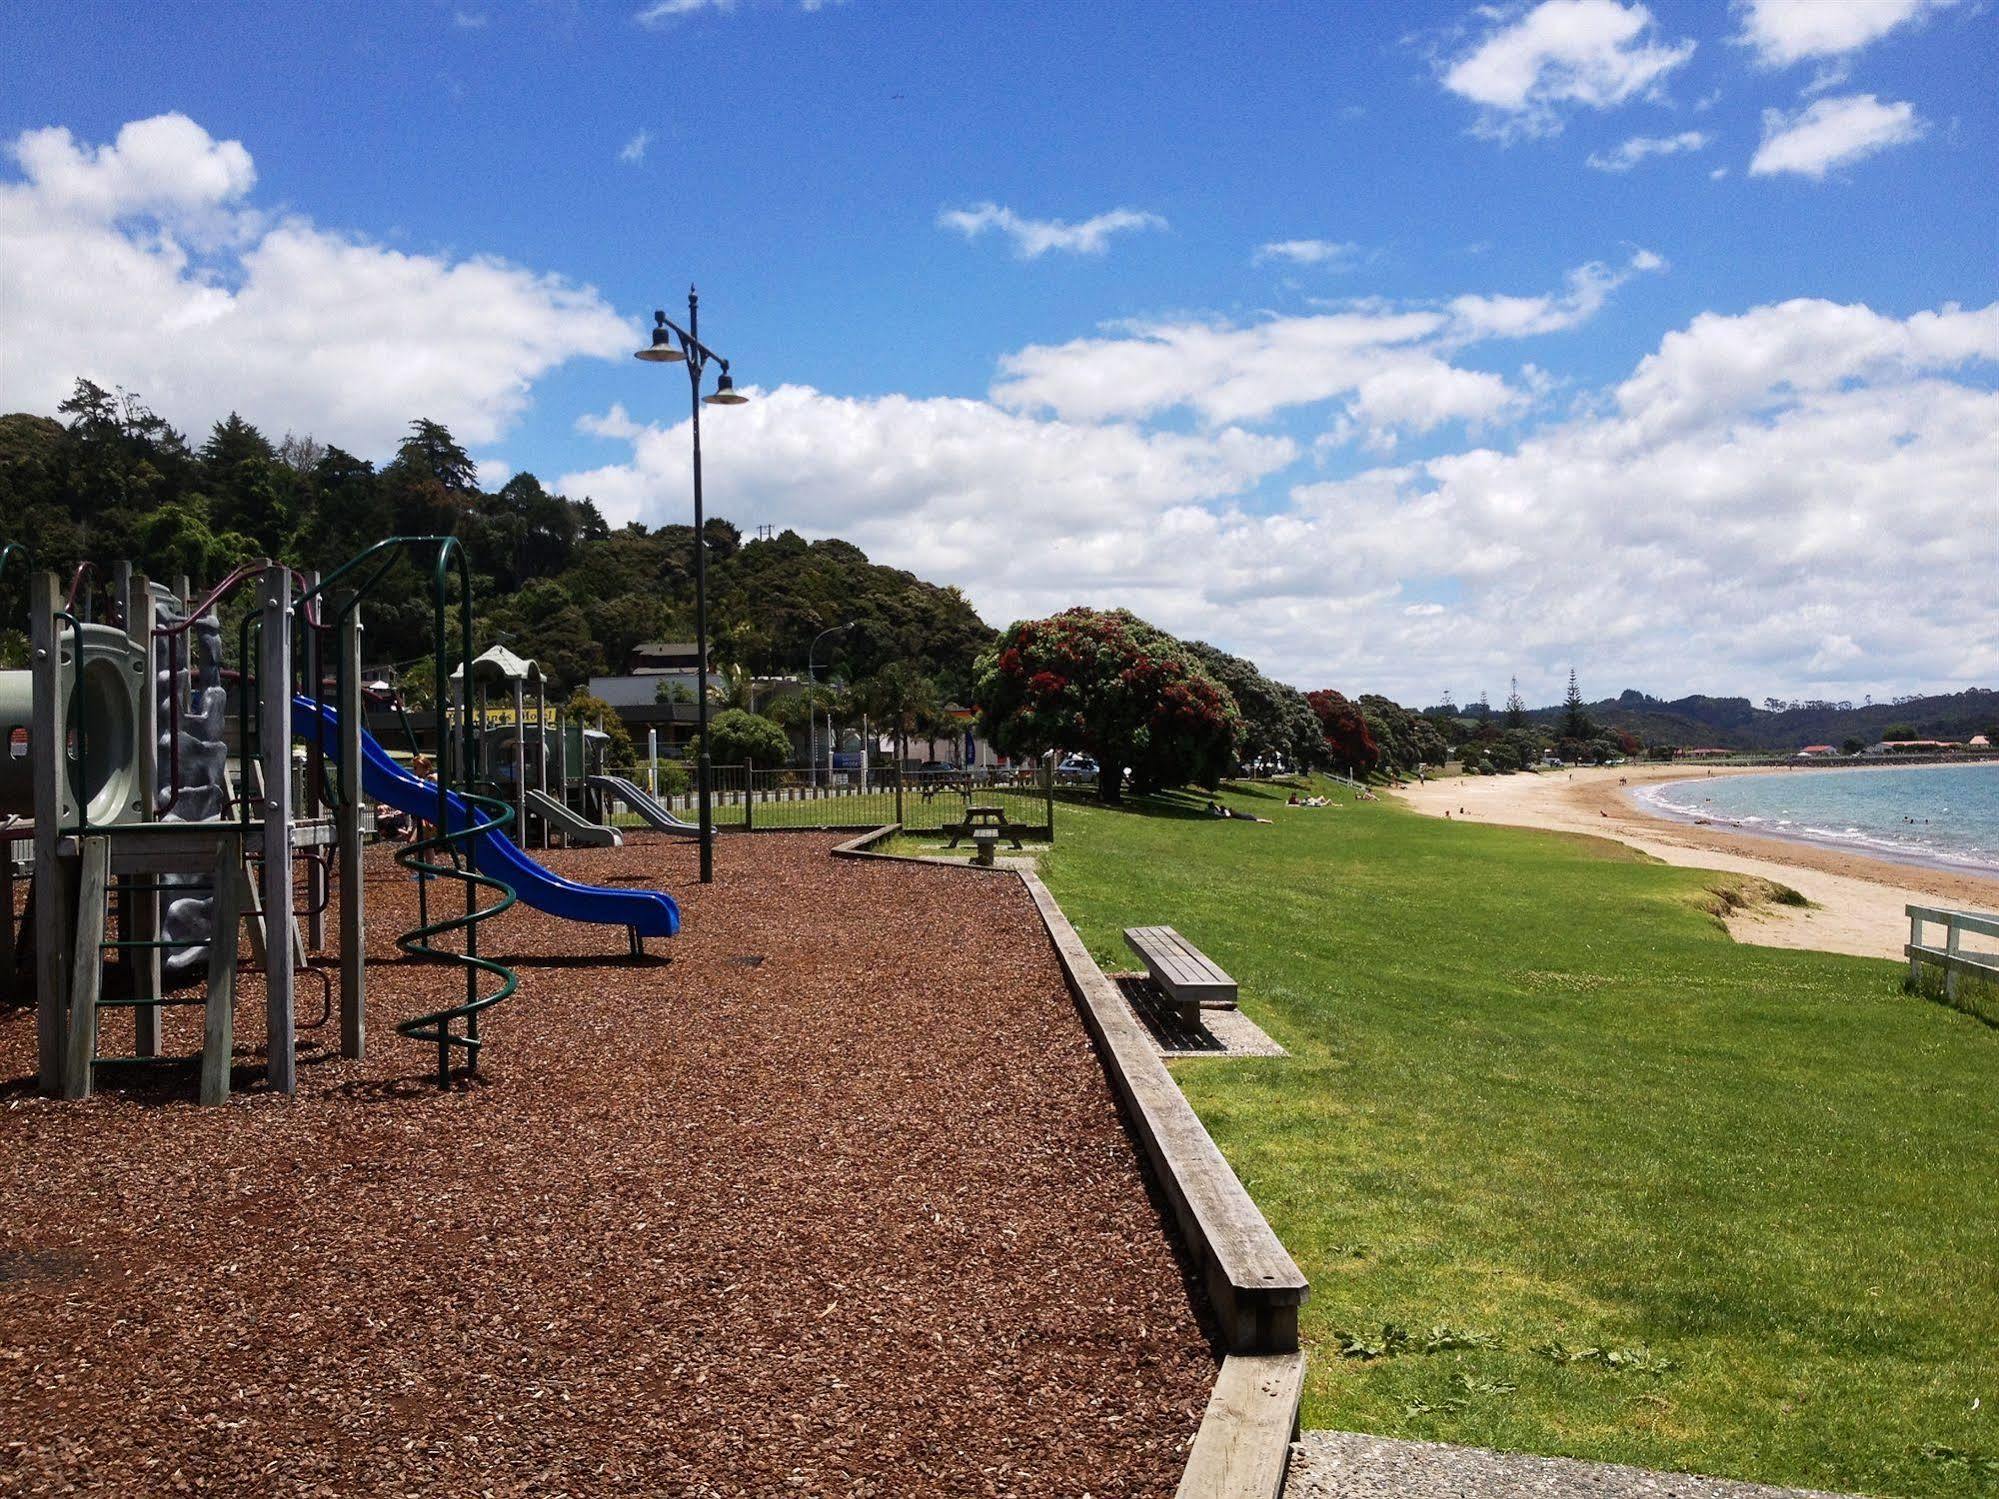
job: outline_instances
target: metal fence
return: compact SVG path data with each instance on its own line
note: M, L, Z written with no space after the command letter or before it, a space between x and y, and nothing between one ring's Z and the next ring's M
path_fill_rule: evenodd
M896 822L912 832L940 832L965 822L970 807L998 807L1005 821L1038 840L1053 840L1053 787L1044 769L1032 766L1022 772L1004 768L916 772L887 767L853 770L761 769L738 766L712 768L713 819L718 830L868 829ZM692 790L659 797L675 814L694 821L697 797Z

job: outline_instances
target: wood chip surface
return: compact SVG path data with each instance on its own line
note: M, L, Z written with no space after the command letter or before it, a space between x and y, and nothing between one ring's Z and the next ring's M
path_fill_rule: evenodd
M431 1083L435 1051L395 1035L392 1024L461 991L455 972L398 958L392 937L416 922L414 885L380 847L368 854L369 1056L340 1061L337 1017L303 1032L296 1100L263 1092L263 984L246 973L236 1025L236 1095L226 1109L195 1108L193 1068L100 1071L100 1096L79 1105L36 1096L32 1005L0 1006L0 1493L376 1495L1164 1495L1172 1493L1215 1374L1203 1299L1159 1214L1026 892L992 876L829 857L829 835L755 835L720 842L715 885L694 882L694 848L671 838L547 855L557 872L587 882L657 885L682 900L685 934L634 964L621 929L575 926L520 907L483 927L483 950L519 968L522 992L487 1015L481 1077L445 1093ZM168 1011L168 1051L199 1049L200 1008ZM322 985L300 975L300 1023L321 1019ZM129 1052L131 1023L110 1016L103 1051Z

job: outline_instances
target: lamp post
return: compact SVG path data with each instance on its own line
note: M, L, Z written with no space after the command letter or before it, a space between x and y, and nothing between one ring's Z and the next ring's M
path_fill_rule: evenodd
M817 645L825 637L851 628L853 621L848 621L822 630L813 639L808 648L808 761L811 767L811 785L818 786L818 764L815 747L816 737L816 717L813 711L812 699L816 682L813 660ZM831 733L831 716L829 707L827 716L829 721L829 740ZM827 781L830 785L830 763Z
M636 352L636 358L653 363L685 363L689 375L691 404L697 648L697 732L699 739L697 773L699 840L699 880L705 884L713 881L713 827L711 813L711 763L707 688L708 644L705 596L705 545L700 425L701 405L740 405L748 399L735 390L727 359L715 353L698 339L698 294L691 286L688 299L688 326L684 329L669 320L663 310L657 310L650 345ZM715 391L704 397L701 390L706 367L713 361L721 370Z

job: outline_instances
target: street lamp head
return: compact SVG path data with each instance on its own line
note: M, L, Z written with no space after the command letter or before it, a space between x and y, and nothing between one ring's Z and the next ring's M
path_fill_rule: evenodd
M655 311L655 323L649 347L637 351L635 357L643 361L659 363L683 362L686 356L677 346L667 325L663 311Z
M704 403L711 405L738 405L747 403L749 398L735 390L731 375L725 372L719 376L716 391L704 398Z

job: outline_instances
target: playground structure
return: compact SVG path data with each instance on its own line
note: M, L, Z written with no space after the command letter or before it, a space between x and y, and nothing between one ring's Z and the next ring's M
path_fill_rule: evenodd
M517 975L479 952L479 926L519 900L567 920L625 927L635 957L646 939L678 934L679 908L663 892L581 885L549 873L508 836L536 815L542 838L615 843L616 836L568 807L565 750L574 739L580 789L590 770L588 733L556 734L557 796L549 797L540 670L510 653L472 657L470 576L461 547L449 536L388 538L321 579L272 561L245 564L197 599L186 582L164 588L121 563L113 571L109 624L93 620L93 567L79 566L67 589L47 570L29 576L30 668L0 673L0 811L6 899L0 929L0 983L20 985L23 955L32 950L39 1081L44 1093L88 1097L102 1066L162 1063L163 1008L195 1004L205 1008L199 1094L205 1104L228 1099L241 923L249 923L250 959L265 972L269 1087L296 1092L297 975L327 975L307 954L327 950L326 915L337 887L339 927L332 944L343 1057L364 1055L366 982L362 846L378 802L407 814L425 835L396 855L419 884L421 918L396 943L410 957L463 969L463 1000L397 1024L399 1034L435 1045L439 1085L450 1082L455 1058L477 1071L482 1013L516 992ZM456 683L435 704L435 780L405 769L365 728L361 687L361 604L401 555L430 553L434 681ZM99 1056L101 1013L123 1007L134 1014L133 1055ZM484 692L494 678L513 687L512 737L486 735ZM231 601L240 612L236 668L225 667L220 609ZM440 878L463 887L463 912L439 915L427 893ZM175 983L205 968L206 990L198 999L176 994ZM446 621L451 573L459 580L456 651ZM12 894L23 873L32 881L18 930ZM536 686L537 722L524 725L523 692ZM0 570L25 561L12 545L0 549ZM532 739L538 784L530 788L524 761Z

